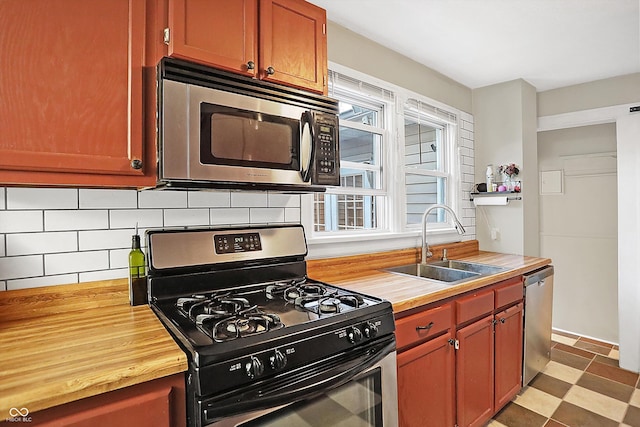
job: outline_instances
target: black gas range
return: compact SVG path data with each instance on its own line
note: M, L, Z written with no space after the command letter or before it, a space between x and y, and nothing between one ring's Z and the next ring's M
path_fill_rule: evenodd
M149 267L149 294L151 307L188 355L187 392L188 424L192 426L279 425L263 422L251 424L249 419L282 416L283 408L299 417L296 408L315 400L323 400L335 390L346 387L360 376L379 365L384 358L390 364L388 356L395 352L394 321L391 305L386 301L310 279L306 274L306 242L302 225L280 225L236 228L209 228L178 230L151 230L147 232ZM366 415L356 414L351 416L370 419L370 426L393 425L390 408L384 408L379 401ZM323 426L314 415L308 426Z

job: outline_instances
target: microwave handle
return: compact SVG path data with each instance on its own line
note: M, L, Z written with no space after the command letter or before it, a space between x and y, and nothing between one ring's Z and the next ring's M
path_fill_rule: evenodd
M314 132L314 119L311 111L305 111L302 116L301 121L302 128L301 137L301 152L300 156L301 162L301 173L303 182L308 182L310 179L311 170L313 159L315 155Z

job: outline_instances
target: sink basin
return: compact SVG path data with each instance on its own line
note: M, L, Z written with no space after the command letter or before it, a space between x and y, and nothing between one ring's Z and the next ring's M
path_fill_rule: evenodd
M461 261L451 260L446 260L448 261L443 261L431 263L430 265L449 268L452 269L461 270L478 273L482 275L495 274L506 270L505 268L496 266L477 263Z
M451 260L423 264L412 264L385 269L392 273L402 274L424 278L449 284L457 284L481 276L499 273L505 270L505 268L484 264Z
M427 264L411 264L402 266L389 268L385 270L393 273L404 274L449 283L456 283L474 278L480 276L480 273Z

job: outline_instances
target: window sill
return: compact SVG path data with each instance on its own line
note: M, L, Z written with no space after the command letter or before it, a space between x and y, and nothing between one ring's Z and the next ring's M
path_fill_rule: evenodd
M421 246L421 234L419 230L396 233L387 232L360 234L351 234L327 235L318 237L308 238L307 243L309 251L308 259L332 258L336 257L403 249ZM463 241L464 236L459 235L453 227L444 229L435 229L427 231L427 240L430 245Z

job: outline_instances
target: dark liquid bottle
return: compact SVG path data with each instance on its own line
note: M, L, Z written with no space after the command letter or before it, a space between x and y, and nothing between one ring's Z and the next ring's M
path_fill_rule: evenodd
M134 306L148 303L147 288L147 283L145 265L145 257L140 247L140 236L136 234L132 236L132 248L129 254L129 288L130 304Z

